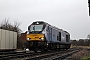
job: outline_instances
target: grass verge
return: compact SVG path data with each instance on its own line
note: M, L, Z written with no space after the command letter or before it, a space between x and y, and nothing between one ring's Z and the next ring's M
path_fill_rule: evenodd
M85 57L81 58L81 60L90 60L90 56Z

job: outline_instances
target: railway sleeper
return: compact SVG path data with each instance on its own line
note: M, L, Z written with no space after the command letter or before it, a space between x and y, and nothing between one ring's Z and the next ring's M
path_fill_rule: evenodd
M18 58L16 56L18 55L15 54L8 54L8 57L11 58Z
M78 50L65 54L62 55L52 59L53 60L60 60L65 59L65 58L70 56L75 53L79 51L80 50Z

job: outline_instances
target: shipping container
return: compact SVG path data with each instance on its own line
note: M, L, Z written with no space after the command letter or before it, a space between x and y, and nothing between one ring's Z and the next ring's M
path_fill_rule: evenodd
M17 32L10 31L8 30L0 29L0 50L8 50L17 49Z

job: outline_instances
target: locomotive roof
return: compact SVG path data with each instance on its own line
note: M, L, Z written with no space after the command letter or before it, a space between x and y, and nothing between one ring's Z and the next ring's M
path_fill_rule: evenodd
M38 24L36 25L41 24L47 24L51 26L51 27L56 29L59 30L63 31L69 34L68 32L55 26L49 24L43 21L36 21L31 24L33 25L34 24Z

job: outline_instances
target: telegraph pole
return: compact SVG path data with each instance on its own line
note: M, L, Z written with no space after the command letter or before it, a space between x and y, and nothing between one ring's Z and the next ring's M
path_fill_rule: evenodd
M90 15L90 0L88 0L88 4L89 10L89 17Z

